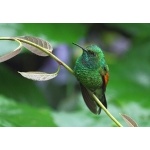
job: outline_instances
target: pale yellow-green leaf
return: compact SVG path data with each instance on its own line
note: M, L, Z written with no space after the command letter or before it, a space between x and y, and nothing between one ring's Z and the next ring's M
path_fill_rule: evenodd
M137 123L130 117L124 114L120 114L124 120L128 125L130 127L138 127Z
M0 57L0 62L3 62L8 60L19 54L21 52L22 44L21 45L20 41L16 40L15 41L19 43L19 46L14 50L1 56Z
M48 54L41 50L37 47L35 45L40 46L41 47L45 49L45 51L50 52L52 52L53 49L50 43L40 38L29 36L21 36L23 37L19 37L18 40L21 39L25 39L23 40L29 41L29 43L24 42L26 41L20 41L22 42L24 47L33 53L40 56L48 56ZM31 42L34 44L33 46L30 42Z
M51 74L43 72L32 71L28 72L19 72L23 77L33 80L40 81L44 81L52 79L56 77L57 76L60 69L60 66L57 71L57 72Z

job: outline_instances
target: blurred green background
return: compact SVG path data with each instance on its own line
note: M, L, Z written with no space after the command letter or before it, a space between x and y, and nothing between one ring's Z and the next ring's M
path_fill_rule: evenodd
M96 44L102 48L105 54L106 60L110 69L110 78L106 92L106 96L108 103L108 110L125 126L127 126L119 114L120 113L127 114L137 122L139 126L150 126L150 43L150 24L80 24L55 24L51 23L47 24L0 24L0 37L7 36L16 36L29 35L42 38L50 42L54 49L53 53L73 69L75 61L82 51L71 43L75 42L83 46L93 43ZM98 126L107 127L115 125L106 114L102 111L101 115L95 115L90 112L84 103L80 90L79 84L74 76L69 73L66 69L62 67L60 73L55 79L43 82L37 82L26 79L19 75L16 71L43 71L51 73L57 70L57 63L49 57L39 57L30 52L25 49L23 49L22 53L11 59L0 64L0 126L42 126L40 127L49 126L64 126L68 127L83 126L83 127ZM7 51L11 51L16 45L11 42L0 41L0 55L4 54Z

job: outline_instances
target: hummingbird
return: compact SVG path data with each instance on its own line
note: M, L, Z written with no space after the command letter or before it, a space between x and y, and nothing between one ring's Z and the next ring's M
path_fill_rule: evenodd
M88 90L95 94L105 107L106 109L107 107L107 103L105 95L106 88L109 78L109 68L107 64L106 63L104 55L102 50L96 45L90 45L85 48L84 48L79 45L75 43L72 43L77 46L83 50L82 55L77 58L74 68L74 72L77 79L79 81L82 95L85 102L85 103L89 109L89 110L95 114L100 114L101 110L101 109L93 99L93 98L89 92L88 91Z

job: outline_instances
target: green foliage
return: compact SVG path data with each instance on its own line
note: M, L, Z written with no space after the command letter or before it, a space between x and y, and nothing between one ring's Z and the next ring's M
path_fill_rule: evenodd
M49 126L56 126L52 117L49 110L48 109L32 107L28 105L24 104L20 104L11 99L8 98L3 96L0 96L0 108L1 106L0 115L0 126L17 126L17 127L21 126L25 127L44 126L44 127Z
M143 23L133 24L135 23L123 23L119 24L106 24L112 28L113 27L119 30L121 30L130 35L134 37L133 38L136 40L139 40L140 42L141 39L150 37L150 29L149 31L150 26L149 24Z
M4 67L1 63L0 68L0 84L1 82L0 90L0 94L5 95L7 97L15 99L17 101L24 103L28 103L32 105L39 106L44 106L48 104L45 98L42 94L41 92L35 84L35 82L26 79L21 77L17 72L15 73L11 71L5 65Z
M72 43L72 41L76 41L83 36L83 35L86 31L86 26L84 26L81 24L66 24L66 23L59 25L61 24L57 24L54 23L50 24L21 24L21 29L20 31L24 36L25 32L26 32L26 34L36 36L36 35L39 36L39 32L41 35L41 33L45 36L46 36L51 40L57 41L59 42L63 42ZM40 32L41 30L42 29L42 32ZM26 31L24 32L21 31ZM33 34L36 33L35 35ZM42 25L42 28L41 27Z

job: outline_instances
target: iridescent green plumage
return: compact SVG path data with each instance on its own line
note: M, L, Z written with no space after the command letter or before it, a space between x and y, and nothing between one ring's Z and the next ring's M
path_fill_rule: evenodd
M108 81L108 72L109 70L107 65L105 61L104 55L102 51L98 46L94 45L87 46L85 49L80 46L76 44L74 45L76 45L81 48L82 48L83 52L81 56L77 59L74 69L75 75L80 83L81 87L82 94L85 102L88 107L92 112L96 114L100 114L101 108L99 108L93 99L88 91L89 90L95 94L107 109L107 104L106 100L105 95L106 86Z

